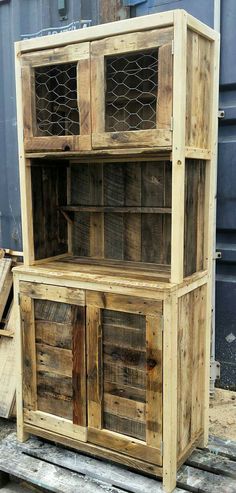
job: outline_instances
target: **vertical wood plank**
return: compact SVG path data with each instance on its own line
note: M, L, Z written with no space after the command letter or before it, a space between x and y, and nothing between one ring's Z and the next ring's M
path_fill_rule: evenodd
M172 246L171 257L171 282L176 283L180 283L183 279L184 235L184 188L185 166L185 128L186 106L186 61L187 39L187 19L185 11L174 11L174 56L173 85L173 117L174 121L173 136L172 169L172 229L171 242Z
M104 250L105 258L116 259L122 260L124 257L124 236L123 213L106 213L104 220ZM113 163L104 165L104 205L111 206L123 206L125 198L124 185L124 165L120 163L111 164Z
M36 122L35 98L34 83L34 74L33 69L28 65L26 65L21 68L21 81L23 96L23 114L24 134L24 138L31 138L36 135L37 135Z
M193 351L194 343L193 337L196 337L193 333L193 300L192 293L189 293L179 299L178 316L178 395L178 453L182 453L191 442L192 410L192 398L193 372L192 366L194 355Z
M86 416L86 357L85 334L85 307L81 306L82 307L73 306L72 309L73 339L72 362L73 361L72 377L73 395L73 423L82 426L86 426L87 417Z
M153 447L160 448L162 439L162 329L163 317L158 317L146 316L146 339L147 361L147 371L146 410L146 440L147 444Z
M172 47L171 43L159 47L158 54L158 88L157 111L157 128L167 129L171 127L172 107L173 83L173 66L172 51Z
M91 106L90 87L90 58L86 58L88 59L83 59L78 61L77 72L77 84L78 100L78 104L80 119L80 135L91 135L91 117L90 110ZM88 52L90 45L88 42Z
M93 134L102 133L105 131L105 88L104 65L104 56L99 57L93 54L93 43L91 43L91 103L92 125L92 147L93 145Z
M201 271L204 267L204 250L205 232L206 226L204 221L206 201L205 198L205 193L206 171L206 167L207 163L204 161L199 161L199 176L197 204L197 231L196 264L196 271Z
M67 192L66 190L67 198L67 204L71 204L71 166L68 166L67 171ZM73 255L73 251L72 232L72 223L68 221L67 223L68 237L68 250L69 254Z
M24 425L23 402L23 374L24 370L23 361L23 329L21 326L21 319L20 306L18 302L19 298L19 280L17 275L14 275L14 295L15 317L15 327L16 353L16 398L17 420L17 437L19 441L23 442L27 440L29 436L24 430Z
M87 341L87 346L89 349L87 353L88 390L88 426L100 429L102 428L102 384L103 380L102 373L102 339L101 316L101 312L100 308L95 307L88 305L86 313Z
M23 337L23 397L24 407L28 410L36 410L37 406L37 393L36 370L36 360L35 337L34 303L34 301L29 297L21 294L20 299L21 322Z
M90 256L100 258L104 258L104 213L90 213ZM89 164L90 186L90 192L89 201L90 205L103 205L104 200L103 197L103 164Z
M219 69L220 47L220 35L217 34L214 42L211 47L211 79L212 89L211 93L210 124L210 146L212 150L212 158L207 165L207 177L206 182L208 186L209 206L207 217L205 218L207 222L206 246L207 254L208 281L207 290L206 315L206 325L204 345L205 346L204 369L204 436L202 445L206 446L208 442L209 428L209 396L210 374L210 356L211 338L212 322L212 309L215 293L215 263L213 260L213 254L215 250L216 236L215 232L216 228L216 200L217 178L217 161L218 139L218 113L219 91Z
M164 321L163 344L163 445L164 449L163 456L163 481L165 492L170 493L175 488L176 484L177 462L177 315L178 303L176 293L164 300Z
M141 260L141 214L124 214L123 220L124 222L124 259L130 261L137 261L137 262ZM130 163L126 165L124 170L125 174L124 189L125 206L141 206L141 163Z
M24 146L24 117L22 79L21 65L19 49L19 45L15 44L15 67L16 89L17 117L17 133L18 139L19 161L19 174L20 178L21 200L22 229L24 258L24 264L29 265L33 262L34 258L33 234L32 219L31 208L30 204L32 204L31 189L31 182L30 169L26 167L28 161L25 159Z

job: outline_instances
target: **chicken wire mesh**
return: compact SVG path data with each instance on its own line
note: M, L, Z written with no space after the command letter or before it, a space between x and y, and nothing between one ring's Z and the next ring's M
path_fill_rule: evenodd
M106 117L105 122L106 131L125 131L151 129L156 129L157 98L158 92L158 49L140 53L130 54L125 54L113 57L107 57L106 62L106 91L105 102L106 106L105 113Z
M35 94L36 120L38 135L46 136L59 135L57 136L70 135L78 135L80 131L79 116L79 112L77 104L77 63L71 63L69 64L64 64L39 67L35 69Z

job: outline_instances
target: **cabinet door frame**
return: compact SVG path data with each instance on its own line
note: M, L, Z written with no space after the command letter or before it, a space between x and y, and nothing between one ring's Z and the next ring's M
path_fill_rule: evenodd
M88 377L87 381L88 385L87 397L88 409L88 441L97 445L112 449L157 465L162 465L162 325L163 321L162 306L162 301L150 300L122 295L94 292L86 292L86 307L87 347L89 348L87 358ZM102 428L103 399L102 378L103 363L102 358L102 337L101 314L102 309L114 310L146 316L146 340L147 362L147 378L146 393L147 397L146 410L146 442L138 439Z
M23 112L24 146L26 151L37 151L41 150L50 151L62 151L91 150L91 131L90 100L90 42L85 42L72 45L68 45L64 47L33 52L22 55L20 59L21 63L22 92ZM60 136L56 135L48 136L43 136L37 135L37 129L35 99L35 94L34 69L39 67L70 63L77 62L76 78L77 76L77 104L80 117L80 135L68 135Z
M23 415L24 423L33 425L61 435L85 442L87 441L87 417L86 394L86 369L85 326L85 294L83 290L49 285L39 284L32 282L24 281L20 281L20 290L19 294L20 314L23 348L22 360L23 368ZM79 321L73 325L72 346L72 376L73 398L73 421L37 409L37 369L36 346L35 321L34 312L34 300L39 300L52 301L64 303L78 307ZM73 351L76 345L77 352Z
M173 33L173 28L161 28L147 31L115 36L91 43L91 92L92 114L92 149L108 148L151 147L170 147L172 143L172 133L171 129L172 123L173 63L172 49ZM139 52L143 50L153 49L158 47L158 93L157 97L158 109L156 117L156 129L144 130L136 130L113 132L105 132L105 90L106 86L105 73L105 57L110 56Z

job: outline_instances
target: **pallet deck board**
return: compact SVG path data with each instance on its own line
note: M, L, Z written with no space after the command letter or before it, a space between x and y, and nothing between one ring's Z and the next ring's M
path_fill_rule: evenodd
M86 478L82 475L77 473L49 463L22 453L15 447L3 444L0 447L0 470L7 473L12 474L14 471L14 476L54 493L74 493L78 491L85 493L95 493L104 492L104 484L97 483L90 478ZM123 493L118 488L110 488L108 493Z
M216 474L191 467L191 466L183 465L177 474L177 486L185 488L189 491L196 493L235 493L236 489L236 480L234 480L225 476Z
M192 454L187 461L186 460L187 465L191 466L217 474L222 474L229 477L236 479L236 461L228 459L227 457L223 457L222 455L216 454L207 450L195 450Z
M65 484L67 484L66 491L70 493L80 490L72 488L85 488L81 491L86 493L98 493L103 490L113 493L127 492L132 493L163 493L162 484L157 480L137 473L111 463L96 459L41 440L32 436L27 442L23 443L18 442L14 433L3 440L0 446L0 470L9 473L13 470L12 464L14 464L14 475L18 477L53 492L62 493ZM219 452L217 457L207 449L203 450L197 449L186 462L192 465L183 465L178 472L177 481L178 486L173 493L185 493L189 492L204 493L235 493L236 489L235 470L235 463L236 455L232 456L234 460L229 460ZM220 440L222 449L227 446L227 441ZM213 437L209 443L209 447L219 439ZM233 452L236 442L229 441ZM207 466L210 470L205 470Z
M232 440L224 440L218 437L211 435L209 440L208 449L213 453L217 455L219 454L235 461L236 459L236 442Z
M100 484L107 491L117 493L127 492L132 493L163 493L161 482L156 479L150 478L111 463L103 461L57 446L42 441L35 437L31 437L27 442L23 443L18 442L14 433L13 433L2 441L0 448L0 459L0 469L8 473L11 466L10 460L6 471L5 460L4 462L5 450L10 451L18 457L19 464L23 464L26 458L31 459L28 477L22 477L29 481L31 476L31 466L35 459L35 464L44 464L65 472L66 479L68 472L78 476L79 480L83 477L94 482L98 487L96 493L100 491ZM186 493L186 489L176 488L173 493ZM17 477L20 477L21 471L20 467L15 469ZM51 483L46 484L38 483L45 488L49 488ZM76 487L80 486L80 481ZM60 493L64 491L59 489ZM69 488L66 492L70 492Z

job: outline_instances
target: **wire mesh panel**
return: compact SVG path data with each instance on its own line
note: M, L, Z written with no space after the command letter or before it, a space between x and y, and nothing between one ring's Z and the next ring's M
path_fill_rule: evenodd
M128 53L113 57L106 57L106 93L105 100L106 110L105 127L107 132L120 131L126 131L152 129L156 128L157 99L158 91L158 49L145 51L141 53Z
M37 134L43 136L49 136L56 135L60 136L67 135L79 135L80 131L79 112L77 104L77 63L69 63L56 65L39 67L35 69L35 97Z

